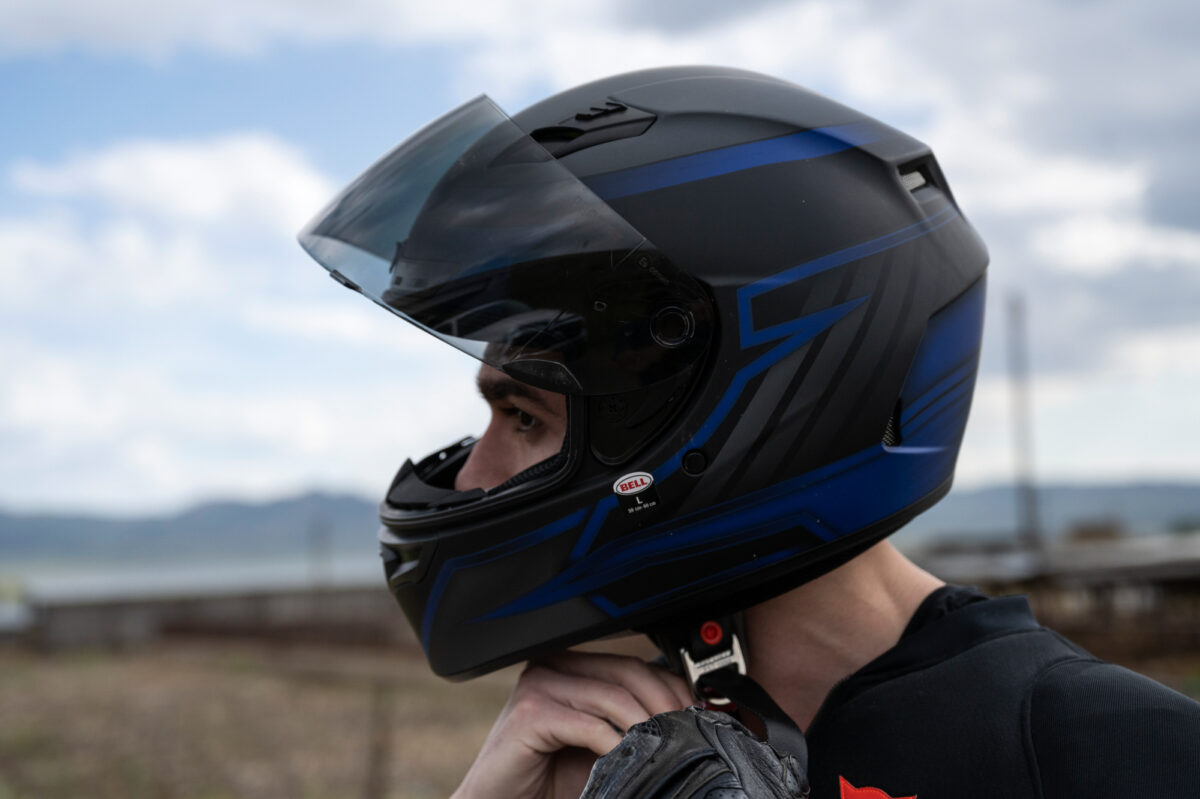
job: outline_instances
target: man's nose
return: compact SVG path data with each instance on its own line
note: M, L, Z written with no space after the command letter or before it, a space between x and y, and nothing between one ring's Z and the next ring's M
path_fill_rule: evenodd
M465 491L477 488L490 489L503 483L510 475L505 473L506 465L504 461L503 442L489 429L473 446L466 460L454 479L454 488L458 491Z

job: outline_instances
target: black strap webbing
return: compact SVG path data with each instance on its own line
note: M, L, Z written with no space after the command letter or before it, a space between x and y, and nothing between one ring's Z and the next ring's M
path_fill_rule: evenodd
M701 675L700 684L733 701L741 709L753 714L760 720L766 732L768 743L777 750L796 757L803 773L807 773L808 756L806 739L800 729L759 684L749 677L731 668L726 668Z

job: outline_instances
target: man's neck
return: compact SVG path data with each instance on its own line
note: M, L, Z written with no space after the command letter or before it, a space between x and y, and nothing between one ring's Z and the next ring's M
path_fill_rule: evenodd
M922 600L944 583L915 565L884 540L828 574L745 611L746 631L750 675L761 684L782 708L805 730L832 687L895 645Z

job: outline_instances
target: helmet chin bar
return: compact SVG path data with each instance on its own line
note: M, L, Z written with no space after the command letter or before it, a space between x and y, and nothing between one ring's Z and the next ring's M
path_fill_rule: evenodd
M426 511L453 507L482 498L486 493L482 490L458 491L454 489L454 479L477 440L469 436L424 458L415 465L411 459L406 460L395 476L387 493L386 502L397 509L408 511Z
M430 486L452 489L456 477L477 441L476 437L468 435L449 445L423 458L415 467L415 472L418 478Z
M559 452L510 477L501 484L489 489L474 488L466 491L454 489L454 481L477 441L474 436L466 436L458 441L425 457L418 464L407 459L395 477L387 495L387 502L399 510L431 510L453 507L516 488L521 485L551 475L564 468L567 462L567 436Z

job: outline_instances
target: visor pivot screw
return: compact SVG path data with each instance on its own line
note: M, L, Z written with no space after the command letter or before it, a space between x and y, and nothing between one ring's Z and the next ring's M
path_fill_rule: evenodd
M607 303L598 300L594 302L593 307L594 311L601 313L605 312L607 309Z
M692 338L695 327L694 320L691 314L684 309L673 306L668 306L658 311L651 321L650 326L651 335L660 346L671 349L679 347Z
M707 645L714 646L720 643L724 636L724 632L720 624L714 621L706 621L701 625L700 632L701 640Z
M704 472L708 464L708 459L704 452L697 450L691 450L684 455L682 462L682 466L685 473L691 476L698 476Z

